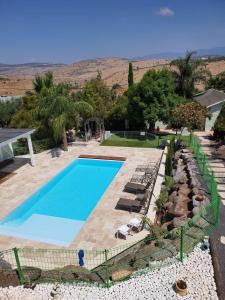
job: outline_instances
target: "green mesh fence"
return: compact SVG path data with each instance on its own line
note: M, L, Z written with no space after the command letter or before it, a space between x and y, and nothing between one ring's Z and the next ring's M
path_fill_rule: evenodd
M83 251L71 249L52 249L16 248L0 252L0 286L13 285L36 282L66 282L88 284L108 287L116 282L148 272L168 265L179 261L183 262L184 259L205 236L209 236L218 224L220 199L214 174L209 164L208 158L202 151L197 137L191 135L187 146L192 149L198 163L199 169L210 194L211 201L209 205L202 208L200 212L180 228L176 228L164 234L157 238L150 235L147 237L137 242L127 243L121 246L115 247L110 249ZM82 266L81 257L85 265Z

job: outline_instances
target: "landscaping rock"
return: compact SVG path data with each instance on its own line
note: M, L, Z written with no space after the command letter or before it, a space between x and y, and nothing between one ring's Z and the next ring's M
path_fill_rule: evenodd
M187 216L182 216L180 217L175 217L173 220L173 226L176 227L181 227L179 226L184 225L186 224L188 220Z
M35 281L39 279L41 275L42 271L40 268L32 267L28 266L24 266L23 268L23 272L25 281L26 282L30 283Z
M17 286L20 284L16 270L0 270L0 287ZM1 300L1 295L0 298Z
M111 279L114 281L118 281L123 279L131 275L134 271L130 269L124 269L116 271L111 274L110 275Z

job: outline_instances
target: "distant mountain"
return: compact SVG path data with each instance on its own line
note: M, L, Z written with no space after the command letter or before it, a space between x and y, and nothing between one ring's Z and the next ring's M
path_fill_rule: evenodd
M156 59L174 59L179 57L183 57L185 54L186 53L178 52L163 52L159 53L156 53L143 56L135 57L132 58L132 60L137 60L137 61L141 60Z
M214 47L216 48L206 49L201 49L197 50L197 56L204 57L202 56L208 57L212 57L225 56L225 47Z
M14 64L8 64L0 63L0 74L8 73L22 70L27 69L34 69L38 71L40 69L50 69L59 67L64 66L66 65L64 64L60 64L42 63L32 63Z
M186 52L164 52L160 53L156 53L143 56L139 57L134 57L131 59L136 60L157 59L173 59L181 57L184 57ZM198 50L192 49L195 50L197 52L196 55L198 57L212 57L225 56L225 47L214 47L216 48L204 49L196 49Z

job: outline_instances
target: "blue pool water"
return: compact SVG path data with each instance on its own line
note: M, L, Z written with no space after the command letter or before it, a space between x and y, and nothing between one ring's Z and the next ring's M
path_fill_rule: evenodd
M88 159L77 159L57 175L45 185L30 197L26 201L13 211L0 222L0 234L21 237L44 242L67 246L71 243L95 207L109 185L123 164L123 162L117 161L112 161Z

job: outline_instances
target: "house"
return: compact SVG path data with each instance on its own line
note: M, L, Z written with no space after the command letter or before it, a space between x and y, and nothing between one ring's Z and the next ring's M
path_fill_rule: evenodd
M225 93L221 91L213 89L209 89L209 90L199 93L194 96L194 100L198 102L202 105L207 107L208 109L212 114L212 115L211 119L207 118L206 117L205 126L205 130L211 130L214 126L214 124L220 112L222 107L225 102Z

